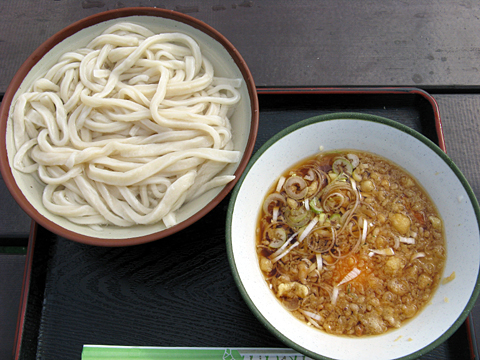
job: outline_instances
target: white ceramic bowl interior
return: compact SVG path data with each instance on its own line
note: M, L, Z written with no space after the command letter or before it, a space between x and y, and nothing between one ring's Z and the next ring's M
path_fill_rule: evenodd
M120 22L133 22L146 27L156 33L167 32L180 32L190 35L199 43L203 54L207 56L214 66L215 75L221 77L244 78L239 68L229 53L222 44L204 32L186 23L156 16L141 15L116 18L98 23L80 30L59 43L44 55L29 72L23 81L11 103L11 110L19 94L27 90L34 80L53 66L62 53L77 49L83 46L110 26ZM103 231L92 230L91 227L74 224L63 218L52 214L45 209L41 201L43 186L31 176L17 171L11 167L12 172L16 183L30 204L44 217L52 222L74 233L94 238L119 239L129 239L157 233L165 229L163 222L151 225L143 225L124 228L113 226L104 227ZM245 80L240 90L242 98L231 118L232 130L234 141L234 149L244 153L250 136L252 113L251 101ZM214 199L224 189L220 187L211 190L200 197L182 207L177 214L178 224L184 221L198 212ZM9 163L12 164L13 158L15 152L13 144L13 127L11 117L9 116L6 135L6 143ZM222 174L233 174L238 169L238 164L231 164L225 168Z
M480 261L479 211L477 201L466 180L456 166L434 143L409 128L391 120L369 115L345 113L321 116L305 120L292 126L273 137L254 155L232 194L227 221L227 243L229 259L236 282L247 304L261 322L287 345L313 358L352 359L361 360L403 358L415 358L431 350L449 337L463 322L473 306L478 295L478 276ZM358 338L335 336L309 327L289 314L275 298L262 276L255 251L255 229L262 201L268 190L285 170L302 160L319 152L320 145L326 151L337 149L356 149L372 152L391 160L409 172L423 185L436 205L444 222L447 245L447 259L443 277L455 272L456 276L454 280L444 285L440 285L429 305L413 319L400 328L390 331L383 335Z

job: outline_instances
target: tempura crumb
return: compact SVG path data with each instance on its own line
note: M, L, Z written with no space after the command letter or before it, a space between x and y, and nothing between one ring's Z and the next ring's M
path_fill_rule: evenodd
M455 271L453 271L450 276L447 277L442 280L442 284L444 285L454 280L456 276Z

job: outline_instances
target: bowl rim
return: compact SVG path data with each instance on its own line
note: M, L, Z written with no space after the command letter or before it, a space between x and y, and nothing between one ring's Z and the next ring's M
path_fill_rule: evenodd
M232 191L227 211L226 226L226 245L229 264L236 284L245 302L254 315L271 333L288 346L314 359L333 359L311 351L289 339L274 327L260 312L252 301L241 280L235 261L232 245L232 222L234 209L240 189L249 172L258 159L275 143L295 130L320 122L339 120L357 120L373 122L393 127L410 135L421 141L436 153L453 171L463 186L472 204L477 221L477 225L480 230L480 209L478 201L468 181L457 166L438 145L419 132L399 122L380 116L371 114L354 112L337 112L312 117L302 120L285 128L266 141L253 155L241 177ZM432 350L445 341L460 327L467 317L475 304L480 292L480 270L478 270L474 289L466 306L454 323L438 338L424 347L398 359L405 359L412 360Z
M83 244L112 247L138 245L160 239L171 235L189 226L203 217L219 204L234 187L246 167L253 152L258 131L259 121L259 106L257 90L251 73L245 61L238 51L227 38L211 26L191 16L171 10L149 7L129 7L101 12L81 19L62 29L42 43L25 61L20 67L12 79L3 97L0 107L0 134L0 146L2 150L0 154L0 171L7 187L18 204L33 220L50 231L63 237ZM206 34L222 45L232 58L243 76L250 99L251 112L250 129L244 153L234 174L236 178L229 183L202 209L183 221L162 231L136 237L119 239L94 237L80 234L62 227L44 216L28 201L16 183L8 160L6 148L6 131L10 107L17 90L31 69L55 46L67 38L83 29L105 21L133 16L146 16L164 18L180 22L190 26Z

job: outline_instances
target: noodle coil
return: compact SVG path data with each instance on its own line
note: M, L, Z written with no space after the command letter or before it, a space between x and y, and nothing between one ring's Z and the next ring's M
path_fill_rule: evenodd
M109 28L83 48L63 54L53 67L33 83L30 89L18 97L13 112L13 134L16 151L12 166L19 171L32 174L45 184L42 200L46 209L75 223L88 225L97 229L99 225L131 226L137 224L151 224L163 221L167 228L176 224L175 213L182 205L215 187L223 186L234 179L234 175L220 175L226 165L240 161L240 152L233 149L231 124L229 118L240 99L241 80L216 77L211 63L203 54L197 42L188 35L177 33L155 34L148 29L134 23L119 23Z

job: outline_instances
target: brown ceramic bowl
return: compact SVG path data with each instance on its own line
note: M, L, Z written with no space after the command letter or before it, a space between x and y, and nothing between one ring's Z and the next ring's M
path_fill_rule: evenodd
M126 246L150 242L173 234L183 229L200 219L210 211L229 193L244 170L253 150L258 128L259 115L256 88L250 72L243 58L230 42L220 33L208 25L192 17L172 11L153 8L126 8L101 13L88 17L73 24L62 30L47 40L28 58L15 75L4 96L0 109L1 142L0 147L0 168L4 181L15 199L27 214L38 223L52 232L68 239L87 244L103 246ZM88 226L76 225L61 217L53 215L44 208L42 201L43 186L31 176L12 169L11 164L14 151L10 112L18 94L28 88L34 79L51 68L61 54L80 48L112 24L125 21L134 22L144 26L156 33L177 31L192 36L198 43L213 64L216 76L224 76L243 78L243 83L240 89L242 98L231 118L234 147L243 155L238 163L230 165L224 170L224 174L234 174L237 178L224 187L213 189L196 199L182 206L177 213L177 225L167 228L161 223L150 225L138 225L125 228L107 225L102 231L93 230Z

